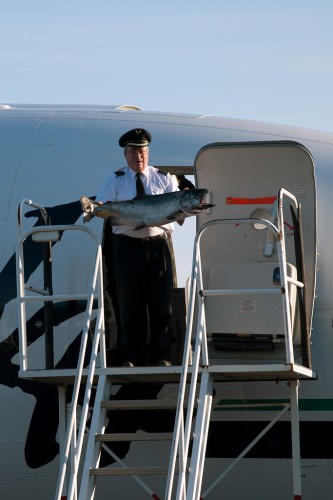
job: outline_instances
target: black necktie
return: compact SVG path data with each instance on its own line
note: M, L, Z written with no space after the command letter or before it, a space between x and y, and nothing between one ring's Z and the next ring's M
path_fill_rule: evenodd
M136 183L137 195L143 194L145 193L143 183L141 178L141 174L139 173L137 173L136 176Z

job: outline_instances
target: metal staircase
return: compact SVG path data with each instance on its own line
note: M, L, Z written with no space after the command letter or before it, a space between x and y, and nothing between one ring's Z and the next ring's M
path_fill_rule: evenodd
M166 475L168 471L167 466L163 467L150 465L146 466L127 466L122 462L119 463L120 467L109 467L99 468L99 462L101 450L101 443L120 441L139 441L143 442L152 441L172 441L172 433L145 433L141 432L133 433L124 433L106 434L105 430L106 414L108 410L112 412L120 410L132 411L133 410L142 410L147 411L165 409L175 410L176 401L167 399L143 400L116 400L110 401L111 383L112 375L101 375L99 379L95 403L95 407L89 433L88 443L80 490L79 500L88 499L93 498L96 484L96 478L102 476L119 476L123 475L138 476ZM148 492L156 499L160 498L148 488ZM147 489L143 482L140 484Z
M291 410L293 482L294 500L301 500L301 485L298 398L299 380L315 378L308 356L306 366L294 362L293 331L289 292L292 286L304 291L304 283L288 275L284 233L283 199L287 197L298 211L297 199L282 188L278 195L277 223L263 219L226 219L212 220L201 227L195 238L183 360L182 367L156 367L110 368L106 366L104 331L102 260L100 246L94 235L82 226L48 226L35 228L19 238L17 257L18 276L18 296L20 317L21 361L21 376L41 377L29 371L27 361L25 303L31 301L77 300L78 296L68 296L25 294L23 255L23 242L32 232L43 233L50 239L54 232L68 230L85 230L97 243L97 256L90 292L79 296L87 302L85 325L83 330L79 364L76 375L65 442L62 447L62 455L59 477L55 499L86 500L94 498L98 477L130 475L156 500L161 498L141 480L140 476L167 475L164 500L198 500L205 497L248 452L282 415ZM290 383L290 403L283 404L278 414L214 482L205 493L201 492L210 419L213 405L214 383L227 380L231 381L285 380ZM281 299L281 313L284 322L285 362L225 364L210 364L208 345L206 299L211 296L227 296L248 293L280 295ZM222 226L228 224L249 224L260 223L268 228L277 246L281 285L270 288L232 289L206 289L204 285L201 268L200 242L212 226ZM120 467L100 467L101 450L107 442L122 441L149 441L171 441L170 461L163 467L150 465L129 467L117 457L113 457ZM106 433L106 423L113 411L152 410L175 409L174 433ZM179 383L178 400L163 399L141 400L109 400L113 384L132 382L138 383L149 382ZM89 369L85 371L83 364L86 351L87 339L91 326L93 301L98 300L95 332ZM85 387L84 402L81 409L80 428L76 429L78 394L83 383ZM93 385L97 379L97 386L89 431L87 422ZM60 376L47 369L44 377ZM84 461L81 474L80 486L78 482L80 464ZM82 454L84 440L86 440L86 452ZM66 486L66 474L70 486Z

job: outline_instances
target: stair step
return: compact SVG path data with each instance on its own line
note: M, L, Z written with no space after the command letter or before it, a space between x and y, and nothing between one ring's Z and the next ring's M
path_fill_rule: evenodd
M102 401L101 407L110 410L136 410L159 409L176 409L177 405L177 399L152 399L150 400L120 400Z
M136 433L119 433L97 434L95 437L95 441L98 442L133 441L170 441L173 437L173 433L169 432L149 433L138 432Z
M164 475L168 474L169 468L170 467L121 467L106 467L102 468L97 468L90 469L90 476L113 476L136 475ZM179 474L179 467L175 467L175 474ZM189 467L186 468L186 473L189 473Z

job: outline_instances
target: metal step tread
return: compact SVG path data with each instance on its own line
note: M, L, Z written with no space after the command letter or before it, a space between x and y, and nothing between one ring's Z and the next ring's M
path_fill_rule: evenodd
M176 409L177 405L177 399L169 399L164 399L138 400L121 400L101 401L101 408L109 410L137 410L160 409Z
M165 466L154 466L141 467L135 466L137 467L114 467L94 468L90 469L90 476L110 476L139 475L166 475L169 471L169 467ZM179 474L179 467L175 467L175 474ZM189 467L186 467L185 473L189 473Z
M173 436L173 432L144 433L146 432L138 432L134 433L117 433L95 434L95 441L98 442L132 441L167 441L172 440Z

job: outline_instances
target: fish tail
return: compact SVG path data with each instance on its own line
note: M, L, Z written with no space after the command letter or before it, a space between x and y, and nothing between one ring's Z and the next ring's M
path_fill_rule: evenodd
M89 197L85 196L81 196L80 200L84 214L83 212L83 220L84 222L88 222L94 217L95 205L94 203Z

